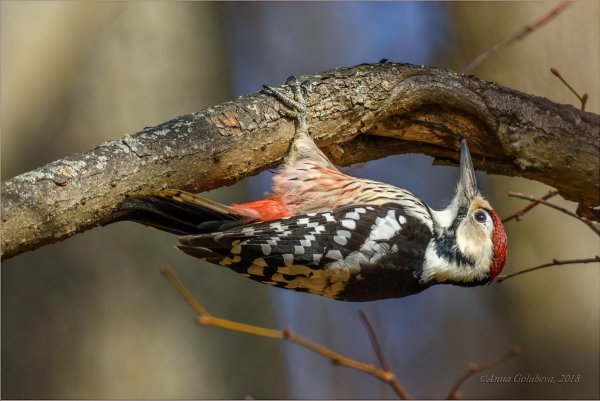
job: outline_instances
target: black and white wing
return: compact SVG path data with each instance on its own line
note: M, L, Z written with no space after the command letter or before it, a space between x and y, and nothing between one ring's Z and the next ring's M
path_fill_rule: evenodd
M395 272L402 263L394 254L401 255L399 249L407 239L409 248L413 246L414 238L408 238L407 226L421 224L415 219L404 214L402 207L395 205L377 206L351 206L337 209L331 212L307 214L269 222L264 222L245 225L221 232L182 237L179 248L188 254L231 269L252 279L269 285L327 296L331 298L349 300L364 300L386 298L403 295L388 295L384 288L369 288ZM409 260L411 266L406 265L403 275L409 275L415 260ZM419 238L419 244L432 236L424 227L425 238ZM395 278L401 281L406 279L396 275ZM408 248L408 254L415 253Z

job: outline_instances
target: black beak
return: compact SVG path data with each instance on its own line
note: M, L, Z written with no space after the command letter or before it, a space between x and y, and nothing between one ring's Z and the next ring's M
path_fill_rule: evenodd
M464 138L461 142L460 174L460 179L458 185L458 195L469 201L479 194L479 190L477 186L475 174L467 142Z

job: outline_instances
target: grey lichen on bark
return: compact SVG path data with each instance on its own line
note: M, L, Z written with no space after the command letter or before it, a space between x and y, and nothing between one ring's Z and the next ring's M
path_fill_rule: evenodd
M440 164L457 163L460 139L467 138L476 167L489 173L530 178L555 187L563 197L579 203L578 213L597 219L591 208L599 204L599 116L472 77L439 69L403 64L384 63L342 68L299 78L313 82L308 114L311 135L336 164L347 165L401 153L422 153L432 156ZM280 164L294 135L294 123L282 117L278 110L281 106L271 97L261 94L254 94L199 112L182 116L121 139L107 142L87 152L67 157L7 180L1 184L2 259L55 242L97 226L108 224L115 216L117 206L127 194L170 188L199 192L230 184Z

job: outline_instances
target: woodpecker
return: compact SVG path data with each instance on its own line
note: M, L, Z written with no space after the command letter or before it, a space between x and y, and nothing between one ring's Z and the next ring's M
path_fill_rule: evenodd
M436 211L408 191L385 183L351 177L339 171L319 149L308 134L303 87L292 76L287 82L293 96L265 86L264 92L278 99L284 107L283 114L297 119L296 134L282 169L273 177L273 193L266 199L243 204L228 206L178 190L165 190L150 194L131 195L120 206L120 220L131 220L182 236L178 248L187 254L227 268L267 285L309 293L344 301L367 301L402 297L420 292L436 284L452 284L462 286L474 286L490 283L503 269L507 251L507 237L499 216L481 194L478 188L467 142L461 141L460 176L454 198L444 210Z

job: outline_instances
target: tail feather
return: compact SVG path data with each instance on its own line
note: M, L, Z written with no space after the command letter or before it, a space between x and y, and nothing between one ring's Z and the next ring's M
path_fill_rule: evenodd
M216 264L223 259L223 255L221 255L213 251L206 248L201 248L183 245L178 245L177 248L185 253L189 255L200 259L204 259Z
M185 235L198 234L222 230L243 224L248 223L250 219L229 207L208 199L196 197L189 193L177 190L164 190L153 193L128 196L118 207L120 215L113 221L133 221L181 236Z

